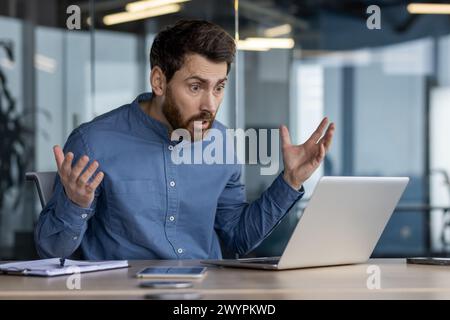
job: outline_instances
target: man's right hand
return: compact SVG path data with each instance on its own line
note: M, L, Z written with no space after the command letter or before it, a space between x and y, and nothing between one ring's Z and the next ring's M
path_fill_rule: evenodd
M89 159L87 155L82 156L72 168L72 163L74 156L73 152L68 152L65 156L60 146L57 145L53 147L54 154L58 169L58 173L62 184L63 184L65 192L69 199L77 205L84 208L89 208L94 199L95 191L102 181L104 176L103 172L99 172L91 182L88 182L97 169L99 165L97 161L93 161L85 171L81 174L88 163Z

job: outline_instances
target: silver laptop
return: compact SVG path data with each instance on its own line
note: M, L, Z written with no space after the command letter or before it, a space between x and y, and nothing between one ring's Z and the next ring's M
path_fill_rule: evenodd
M408 177L322 177L316 187L311 198L298 223L281 257L248 258L242 259L204 260L201 263L224 266L277 270L312 267L364 263L369 259L382 233L409 181Z

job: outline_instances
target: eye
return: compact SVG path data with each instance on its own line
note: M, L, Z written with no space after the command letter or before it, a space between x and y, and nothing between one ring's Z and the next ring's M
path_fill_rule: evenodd
M200 85L198 84L191 84L190 86L190 90L195 93L199 91L200 89Z
M216 91L217 93L221 93L225 88L225 86L223 83L221 86L220 84L217 88L216 86Z

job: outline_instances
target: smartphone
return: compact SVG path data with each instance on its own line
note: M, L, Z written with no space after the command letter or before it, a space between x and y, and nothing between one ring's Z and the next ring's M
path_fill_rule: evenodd
M170 289L187 288L191 288L193 285L193 283L188 281L144 281L139 283L139 286L143 288L165 289Z
M412 258L407 258L407 263L410 264L417 264L436 265L443 265L450 266L450 258L442 258L422 257L410 257Z
M154 293L148 294L144 296L145 299L158 300L197 300L202 299L202 295L200 293L196 292L185 292L183 293Z
M205 276L207 267L147 267L136 274L137 277L142 278L201 278Z

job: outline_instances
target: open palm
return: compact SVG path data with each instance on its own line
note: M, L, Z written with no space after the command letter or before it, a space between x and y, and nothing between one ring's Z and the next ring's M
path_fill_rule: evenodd
M299 189L304 182L308 179L319 166L330 146L335 128L334 122L330 124L324 135L323 133L328 123L328 119L324 118L321 122L318 127L308 140L303 144L298 145L292 144L287 127L283 126L281 128L282 151L284 166L284 178L294 189Z

